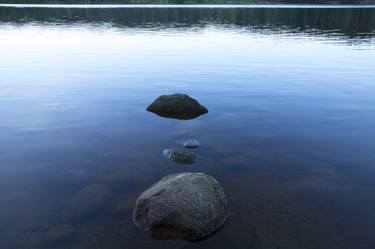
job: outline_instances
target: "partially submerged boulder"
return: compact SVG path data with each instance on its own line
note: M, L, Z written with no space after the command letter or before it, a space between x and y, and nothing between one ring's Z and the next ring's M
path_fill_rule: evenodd
M175 148L171 149L165 149L163 152L164 156L170 160L181 164L193 164L197 162L198 160L198 154L190 152L189 151Z
M159 96L152 104L147 107L147 111L152 112L160 116L164 117L180 119L192 119L197 117L208 112L209 111L196 100L185 94L177 93L176 94Z
M195 241L204 239L222 227L229 216L230 212L227 206L227 201L223 190L218 182L213 177L203 173L182 173L180 174L175 174L164 177L151 187L141 194L137 200L133 215L133 220L136 225L145 231L149 232L154 239L181 239L189 241Z
M66 207L63 212L65 218L70 221L80 221L86 219L99 213L106 207L108 206L112 199L113 195L107 187L103 185L88 185L76 193Z

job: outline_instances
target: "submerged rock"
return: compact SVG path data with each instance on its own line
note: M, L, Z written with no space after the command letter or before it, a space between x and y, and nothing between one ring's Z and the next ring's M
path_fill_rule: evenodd
M185 94L177 93L176 94L159 96L152 104L147 107L147 111L152 112L160 116L164 117L180 119L192 119L197 117L208 112L209 111L196 100Z
M73 238L75 231L75 230L72 225L66 224L56 224L46 227L42 228L40 232L39 239L41 243L46 244L53 244L57 243L61 244L69 241Z
M89 181L89 175L86 171L78 169L73 169L65 171L59 173L52 177L55 184L59 184L64 186L69 185L70 187L74 187L82 186L82 184L84 184Z
M207 174L201 173L182 173L167 176L163 178L140 195L137 200L133 215L133 220L136 225L145 231L149 232L154 239L181 239L189 241L195 241L203 239L207 237L223 226L230 214L224 192L217 180Z
M186 148L190 148L188 149L194 148L198 148L200 145L200 143L195 139L190 138L190 139L185 140L180 143Z
M164 156L173 161L177 163L184 164L193 164L197 162L198 160L198 154L190 152L185 150L174 148L172 149L165 149L163 152Z
M71 221L83 220L97 214L105 208L111 201L113 196L110 190L106 186L102 185L88 185L76 193L67 206L64 210L63 214L65 218Z

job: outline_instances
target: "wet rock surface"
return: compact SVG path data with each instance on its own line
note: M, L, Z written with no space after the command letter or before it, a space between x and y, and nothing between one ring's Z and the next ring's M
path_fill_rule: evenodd
M147 107L147 110L156 114L163 117L179 119L192 119L204 114L205 114L209 111L196 100L186 94L176 93L177 94L159 96L152 104Z
M112 200L113 196L110 190L106 186L102 185L88 185L76 193L63 211L63 215L67 220L72 221L79 221L84 220L98 214L110 204Z
M163 152L164 156L170 160L181 164L193 164L198 162L198 154L190 152L186 150L174 148L172 149L165 149Z
M216 231L223 226L230 214L224 192L219 183L212 177L203 173L183 173L166 176L140 195L137 200L133 215L134 223L143 230L149 232L154 239L181 239L189 241L195 241L202 240Z

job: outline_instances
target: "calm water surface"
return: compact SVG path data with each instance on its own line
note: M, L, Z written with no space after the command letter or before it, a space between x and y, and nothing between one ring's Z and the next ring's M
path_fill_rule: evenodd
M0 249L68 248L73 249L167 248L178 249L212 248L219 249L371 249L375 248L375 152L375 8L331 8L124 8L115 9L87 8L0 8ZM228 197L232 214L224 228L208 239L197 243L177 241L154 241L132 224L131 217L133 205L139 194L162 176L183 171L207 172L220 181ZM209 108L209 113L196 119L185 121L161 118L144 110L158 95L185 91ZM115 197L107 207L88 219L77 222L66 222L63 213L67 204L79 190L90 184L106 185ZM202 145L197 151L202 157L198 165L177 165L163 157L163 149L179 146L178 141L188 137L196 138Z

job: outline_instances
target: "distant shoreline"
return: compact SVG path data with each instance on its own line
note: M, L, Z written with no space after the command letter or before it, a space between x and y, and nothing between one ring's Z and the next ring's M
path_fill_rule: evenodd
M347 5L371 5L375 4L375 0L0 0L0 4L5 5L3 4L13 5L17 4L34 5L106 5L164 5L162 6L171 5L188 5L192 6L201 5L211 5L209 6L218 5L226 5L230 6L235 5L268 5L272 4L277 5Z
M303 9L310 8L375 8L375 4L310 4L282 4L278 3L260 4L6 4L0 3L0 7L27 8L215 8L222 9L245 8L299 8Z

